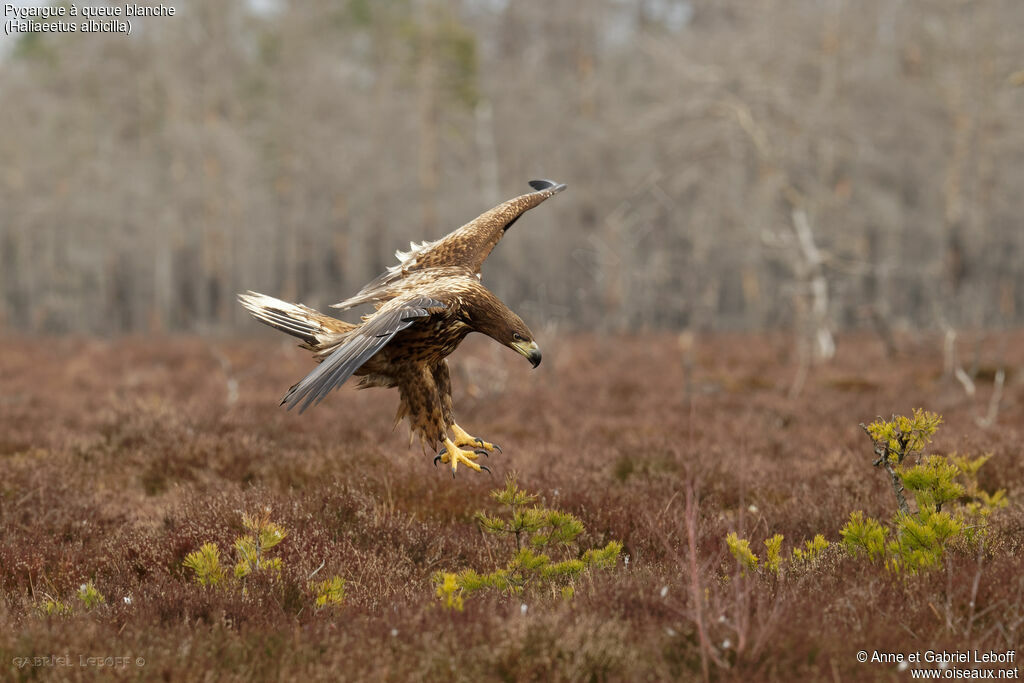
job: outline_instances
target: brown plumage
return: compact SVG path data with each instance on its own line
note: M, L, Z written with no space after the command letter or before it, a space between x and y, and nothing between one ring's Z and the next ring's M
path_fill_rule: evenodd
M396 252L400 262L361 289L356 295L332 307L344 309L372 302L376 309L358 324L347 323L299 304L293 304L252 292L239 296L241 302L258 320L300 339L320 364L286 394L281 403L290 409L299 404L301 413L354 375L361 377L358 387L397 387L401 396L396 422L408 417L414 435L433 451L442 446L438 459L451 464L453 473L460 462L475 470L486 469L473 461L498 447L465 433L454 421L450 376L446 359L470 332L481 332L525 356L535 368L542 357L527 324L480 283L480 267L495 245L522 214L566 187L544 179L529 182L534 191L503 203L437 241L412 244L409 252ZM450 428L455 440L447 436Z

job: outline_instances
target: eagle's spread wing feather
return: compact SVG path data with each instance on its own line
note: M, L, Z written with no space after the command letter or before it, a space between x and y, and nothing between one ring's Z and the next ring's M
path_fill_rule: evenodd
M302 401L300 413L310 406L319 403L328 392L341 385L367 361L391 341L398 332L409 327L419 319L431 315L430 309L444 308L445 304L429 297L416 296L408 299L396 299L380 309L349 335L342 344L301 381L291 388L282 401L290 410Z
M333 318L301 304L295 304L252 291L237 296L243 306L259 321L300 339L306 348L316 350L337 341L339 337L354 328L352 324Z
M434 268L460 268L479 275L482 264L506 231L523 213L563 190L567 186L548 180L533 180L528 183L535 191L504 202L442 238L432 242L412 243L408 252L395 252L400 263L391 267L360 290L356 295L331 307L346 309L364 303L379 301L389 298L392 286L411 272Z

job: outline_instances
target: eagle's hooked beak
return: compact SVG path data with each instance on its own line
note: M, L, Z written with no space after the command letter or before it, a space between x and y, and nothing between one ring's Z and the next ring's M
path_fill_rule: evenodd
M511 347L530 361L534 369L541 363L542 357L541 351L536 343L532 341L528 343L524 342L512 342Z

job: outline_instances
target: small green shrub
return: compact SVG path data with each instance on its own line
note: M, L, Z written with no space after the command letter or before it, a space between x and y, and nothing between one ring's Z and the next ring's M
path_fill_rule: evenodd
M496 589L518 594L530 586L548 586L559 589L563 598L570 598L574 593L573 580L593 569L606 569L614 567L623 545L616 541L609 542L604 548L588 550L580 554L576 548L576 539L584 530L584 525L575 515L535 506L537 497L519 488L514 475L509 475L503 488L492 491L492 498L500 505L509 509L504 516L490 516L483 512L477 512L476 519L483 532L496 536L504 536L514 539L514 552L506 565L483 575L470 568L457 573L444 571L435 573L436 596L444 607L455 610L463 609L463 597L484 589ZM561 554L563 559L553 558L552 554Z
M345 583L344 579L336 575L321 582L311 583L310 588L315 597L315 606L318 610L327 607L341 606L346 599Z
M765 567L774 574L778 575L780 570L781 558L781 548L784 537L780 534L776 534L765 541L766 551Z
M244 594L246 580L258 573L276 578L281 575L284 565L282 558L270 556L270 551L288 537L288 532L280 525L270 520L270 510L266 509L256 517L243 512L242 524L247 532L235 539L232 545L237 560L232 573L228 573L222 564L219 547L213 542L204 543L199 549L188 554L182 564L193 572L195 581L202 586L227 587L241 588ZM346 581L341 577L336 575L319 582L308 581L307 586L317 610L343 605L346 597Z
M804 548L795 547L792 552L793 562L799 564L813 565L817 562L823 552L830 544L822 534L817 534L813 539L804 543Z
M39 612L48 616L67 616L72 614L75 610L70 601L64 601L48 593L44 593L36 606ZM106 602L105 598L97 588L92 580L80 586L76 596L78 600L87 611L93 610Z
M38 604L38 608L41 613L50 616L66 616L72 614L72 609L70 605L48 594L44 594Z
M463 611L463 596L464 588L459 584L459 575L449 572L443 572L439 576L435 576L435 582L437 585L435 593L437 598L441 601L442 606L450 610Z
M978 457L929 455L923 453L942 421L939 415L918 408L911 417L894 415L891 420L879 419L863 428L872 440L877 459L872 464L883 466L890 476L898 505L897 513L889 526L856 510L840 531L843 548L852 555L865 557L872 562L882 562L889 571L896 573L914 573L939 566L948 547L959 540L972 545L987 534L988 519L992 512L1007 505L1006 491L999 490L991 494L982 490L978 483L978 472L991 456ZM749 571L778 576L782 568L782 535L776 534L765 541L766 553L763 561L751 551L749 542L733 532L726 537L727 546L745 574ZM819 534L792 551L791 565L813 564L830 544ZM912 512L902 492L910 490L918 510ZM915 456L915 464L906 460Z
M913 491L919 509L930 508L941 510L943 504L957 500L965 494L965 488L954 480L960 473L958 466L947 458L942 456L933 455L923 457L921 463L909 468L901 468L900 474L904 487Z
M93 581L90 580L89 582L82 584L78 593L78 598L84 605L87 610L91 609L105 603L105 598L94 585Z
M960 471L959 477L964 489L964 510L968 518L976 522L965 527L964 533L968 540L973 542L986 534L990 515L997 510L1007 507L1008 501L1005 489L1000 489L992 493L982 490L978 482L978 471L992 458L990 453L972 459L954 452L947 457Z
M234 572L236 578L241 579L259 570L271 571L279 573L282 566L281 559L267 557L267 551L276 546L287 536L287 532L281 527L269 519L269 511L265 511L261 517L252 517L247 514L243 514L243 526L251 532L236 539L234 543L234 547L239 560L235 567Z
M726 539L727 545L731 553L744 571L756 571L759 566L759 559L751 550L748 540L739 538L736 532L732 532L727 535Z
M206 542L199 550L189 553L184 560L183 565L194 572L196 581L202 586L217 586L223 581L225 574L220 562L220 554L218 546L214 543Z
M777 533L764 541L766 552L763 561L751 551L749 541L741 538L734 531L726 536L726 542L730 552L737 561L744 575L749 571L776 576L781 574L786 556L782 551L784 536ZM794 548L788 559L789 566L806 568L814 565L822 553L831 544L819 533L811 541L805 541L803 548L798 547Z
M892 419L887 421L879 418L864 428L872 439L877 448L881 448L882 452L875 451L877 455L893 465L900 465L908 455L920 452L931 440L943 420L939 415L919 408L915 410L912 417L894 415Z
M863 511L856 511L851 514L850 520L840 531L844 546L850 554L864 553L872 561L885 556L886 541L889 531L873 518L865 517Z
M233 576L237 580L243 580L255 572L264 571L280 573L282 566L281 558L269 557L267 551L276 546L287 536L287 532L280 526L270 520L270 511L265 509L262 515L254 516L244 513L242 519L243 527L250 532L239 537L234 541L233 546L238 561L234 568ZM215 586L223 584L226 574L221 564L219 547L215 544L208 542L199 549L188 554L182 564L194 572L197 583L204 586Z
M947 546L960 539L972 545L986 534L988 517L995 510L1006 505L1005 490L990 494L981 490L977 478L978 472L991 456L987 455L972 459L964 456L924 455L921 451L930 441L941 421L941 416L918 409L912 417L894 416L889 422L880 419L864 428L873 441L875 453L879 456L874 465L883 464L890 475L899 508L889 527L859 511L852 513L850 519L840 532L845 549L853 555L866 555L870 561L884 561L886 568L895 573L912 573L940 566ZM918 510L912 513L903 495L904 489L912 492ZM912 466L904 460L911 455L918 456L918 462ZM956 505L952 513L942 507Z

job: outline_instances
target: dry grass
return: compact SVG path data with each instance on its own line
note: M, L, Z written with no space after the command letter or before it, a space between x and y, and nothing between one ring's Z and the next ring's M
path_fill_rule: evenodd
M688 379L675 336L576 337L546 344L544 364L534 373L516 356L476 339L456 356L456 414L469 431L502 444L506 454L490 458L496 478L461 473L457 481L390 428L397 398L389 392L342 390L300 418L276 407L281 394L310 367L308 358L288 345L266 341L6 339L0 347L0 670L15 680L116 678L147 680L664 680L709 677L715 680L907 680L893 666L856 663L856 650L1007 649L1017 648L1024 611L1024 582L1017 559L1024 529L1021 456L1024 386L1012 371L1024 367L1024 335L1005 345L1013 350L997 428L981 430L973 418L984 411L993 385L980 376L978 396L968 400L957 383L943 381L940 340L904 341L905 357L888 361L872 339L841 339L837 361L815 372L799 398L785 398L793 366L788 339L773 336L699 338ZM952 552L945 570L903 580L832 549L816 571L770 583L737 576L723 539L733 529L759 543L774 532L785 534L787 546L820 532L834 542L851 509L885 517L893 510L892 489L870 465L871 449L857 423L922 406L946 417L933 451L994 452L982 484L1010 489L1011 507L1001 513L985 555ZM490 504L486 493L511 469L546 503L578 515L586 526L582 548L622 540L630 562L581 582L571 603L545 594L472 596L460 614L436 607L430 576L439 569L492 568L503 550L474 527L471 513ZM241 512L266 506L290 534L274 551L286 565L278 581L252 581L246 592L205 590L190 581L180 562L206 540L227 549L241 530ZM108 600L101 608L64 617L41 616L37 608L43 593L72 600L79 585L91 579ZM305 578L322 563L321 577L339 573L349 582L344 607L315 612ZM74 666L17 668L13 658L69 654ZM81 656L127 656L130 664L112 670L79 665Z

